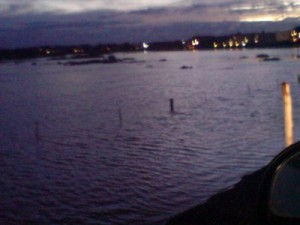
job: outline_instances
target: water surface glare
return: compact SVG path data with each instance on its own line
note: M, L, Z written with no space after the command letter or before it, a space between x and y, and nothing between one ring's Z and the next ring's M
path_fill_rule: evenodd
M267 164L284 146L283 113L280 84L284 81L291 83L294 100L295 122L295 139L299 139L300 103L297 97L300 93L300 86L297 82L297 77L300 72L299 53L298 49L258 50L141 53L117 54L118 58L133 57L145 63L125 63L76 66L63 66L46 59L37 60L34 66L31 61L1 64L0 77L0 224L140 224L163 224L170 216L203 202L212 195L233 185L243 176ZM255 57L262 52L282 59L276 62L263 62ZM170 114L169 103L170 98L174 99L175 112ZM193 67L185 70L180 69L183 65Z

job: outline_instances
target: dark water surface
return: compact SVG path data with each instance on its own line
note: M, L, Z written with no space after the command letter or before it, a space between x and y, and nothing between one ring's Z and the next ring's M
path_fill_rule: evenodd
M254 50L118 54L118 58L133 57L146 63L122 63L106 65L64 66L42 59L34 66L29 62L0 64L0 75L0 224L162 224L169 217L190 207L203 202L212 195L233 185L243 176L267 164L284 146L283 117L280 83L284 81L291 82L294 101L296 139L299 139L300 124L300 85L296 83L300 68L297 49L282 49L278 50ZM282 59L276 62L261 62L255 56L263 52ZM169 98L175 100L175 113L169 113ZM192 69L180 70L183 65L192 66Z

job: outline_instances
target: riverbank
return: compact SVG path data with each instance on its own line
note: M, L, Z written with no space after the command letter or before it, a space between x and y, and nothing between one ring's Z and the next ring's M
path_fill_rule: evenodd
M260 185L267 167L265 167L249 175L244 176L233 188L228 190L224 192L219 193L210 198L203 204L199 205L184 212L175 216L168 221L166 225L194 225L198 224L205 225L243 225L250 221L254 221L257 223L259 220L257 211L258 207L258 198L260 189Z

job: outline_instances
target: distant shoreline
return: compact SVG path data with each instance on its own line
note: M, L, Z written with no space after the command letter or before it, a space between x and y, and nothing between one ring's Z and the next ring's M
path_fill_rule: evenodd
M51 60L55 60L80 59L93 59L98 60L96 59L101 58L118 53L137 53L145 51L140 49L138 50L127 51L119 50L104 52L106 51L100 51L96 54L93 53L98 49L95 47L92 52L86 50L86 53L82 54L73 53L73 48L69 49L71 47L51 47L52 53L44 53L44 51L50 51L43 49L41 52L41 48L28 48L12 50L0 50L0 63L9 61L24 60L29 60L43 58L47 58ZM218 49L206 48L194 50L182 49L174 49L164 50L166 49L158 50L150 50L146 52L169 52L186 51L186 52L193 51L226 51L237 50L237 51L245 49L277 49L300 48L296 46L279 45L277 46L253 47L242 48L224 49ZM69 48L66 52L65 48Z
M279 32L267 33L263 32L259 33L250 33L244 34L240 33L224 36L195 36L187 40L181 40L144 43L100 44L94 46L85 44L79 45L66 45L54 46L48 45L44 46L23 48L9 49L0 49L0 62L4 60L9 60L26 59L46 57L65 57L70 55L74 58L94 58L102 56L106 54L112 54L120 52L136 52L151 51L155 52L160 51L183 51L206 50L221 50L244 49L254 49L277 48L300 48L300 26L290 30Z

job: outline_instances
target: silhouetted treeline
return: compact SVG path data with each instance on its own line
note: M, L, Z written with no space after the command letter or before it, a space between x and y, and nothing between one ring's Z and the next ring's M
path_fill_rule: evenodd
M126 43L122 44L100 44L95 46L87 45L62 46L47 46L26 48L10 49L0 49L0 61L7 60L17 60L37 58L44 57L65 57L70 55L74 58L98 57L104 54L112 53L117 52L128 52L137 51L138 47L133 44Z
M184 44L182 41L171 41L169 42L154 42L149 44L149 46L148 50L159 51L172 51L183 50L185 49Z
M54 59L61 58L88 58L99 57L105 54L109 54L117 52L131 52L148 50L146 51L169 51L190 50L211 49L246 48L284 47L300 47L300 27L293 28L295 29L279 32L267 33L263 32L246 34L238 33L231 35L217 37L215 36L195 36L188 40L156 42L148 43L130 44L132 43L114 44L100 44L95 46L87 45L57 46L45 46L28 48L10 49L0 49L0 61L7 60L14 60L35 58L42 57L50 57Z

